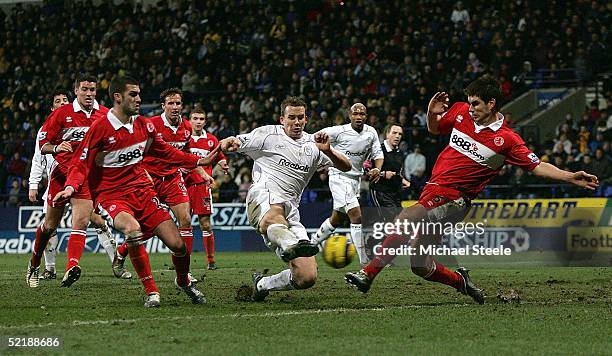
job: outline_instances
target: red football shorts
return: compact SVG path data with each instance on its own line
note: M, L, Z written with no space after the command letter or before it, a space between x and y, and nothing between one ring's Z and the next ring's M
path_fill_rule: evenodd
M192 213L198 215L206 215L210 216L212 213L213 204L212 203L211 190L209 186L203 183L192 185L187 187Z
M164 177L158 177L152 176L155 191L160 200L168 206L175 206L182 203L189 203L189 197L181 174L178 172L170 176Z
M418 202L428 210L427 217L428 221L452 222L453 223L461 221L467 214L471 206L471 201L467 198L462 193L455 189L448 187L431 184L427 184L421 194Z
M160 202L160 200L152 189L146 189L125 194L125 193L118 194L116 198L109 199L97 202L96 208L99 214L105 219L110 218L114 222L117 215L121 212L126 212L134 217L141 227L141 232L145 235L152 236L156 227L163 222L171 219L170 215Z
M64 190L66 181L66 176L62 173L56 167L53 171L49 180L48 186L47 205L53 207L63 207L69 203L72 198L77 199L81 199L92 200L91 196L87 182L84 183L79 191L75 191L71 198L63 199L53 203L53 199L60 191Z

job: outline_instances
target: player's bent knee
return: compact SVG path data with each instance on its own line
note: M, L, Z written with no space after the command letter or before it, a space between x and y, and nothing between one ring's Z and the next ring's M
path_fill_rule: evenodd
M187 253L187 248L183 240L181 239L177 239L177 240L167 244L167 247L171 250L174 255L178 257L182 257L186 255Z
M315 285L317 277L317 275L316 270L314 273L310 273L294 275L292 279L293 286L297 289L307 289Z

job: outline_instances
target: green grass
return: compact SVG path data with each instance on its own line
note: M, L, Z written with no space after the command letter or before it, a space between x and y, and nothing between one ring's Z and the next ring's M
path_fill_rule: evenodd
M363 295L347 287L343 280L343 273L356 268L356 264L342 270L335 270L320 264L319 281L311 290L272 293L264 303L255 304L234 301L235 289L243 283L249 283L252 271L268 268L274 273L284 266L273 253L220 253L217 257L218 271L204 271L205 257L199 252L193 257L192 270L197 278L206 272L206 279L199 284L209 302L203 306L195 306L173 288L174 271L167 270L171 258L166 255L151 255L154 275L161 293L162 307L153 311L142 307L143 290L138 280L118 280L111 276L110 265L105 255L85 255L81 262L83 274L80 280L69 289L59 288L59 281L42 281L39 289L28 289L25 284L26 256L4 255L0 258L0 336L5 344L8 336L58 336L64 344L56 349L0 349L0 353L123 354L254 354L330 354L343 355L366 354L610 354L612 349L612 269L603 267L541 267L510 264L500 265L470 265L473 279L487 290L487 304L480 306L446 286L420 280L405 267L391 267L382 272L368 295ZM503 303L496 295L515 290L520 297L520 302ZM66 257L62 254L58 258L58 266L63 266Z

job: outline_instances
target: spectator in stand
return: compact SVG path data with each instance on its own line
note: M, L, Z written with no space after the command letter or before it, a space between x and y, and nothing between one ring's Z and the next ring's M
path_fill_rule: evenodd
M409 181L411 181L413 175L423 175L426 171L426 160L425 156L421 153L421 149L419 144L415 144L413 148L413 152L409 153L406 157L404 161L404 177Z
M465 26L470 22L470 18L469 13L463 6L463 2L462 1L458 1L455 5L453 10L451 14L451 20L455 25L455 27L461 27Z
M572 147L572 143L567 137L565 134L561 133L558 139L556 139L553 148L553 153L558 154L570 154L571 152Z
M13 178L11 182L11 185L8 194L8 206L15 207L19 205L20 197L20 196L22 192L20 187L20 183L19 179L15 178Z
M25 171L28 163L26 159L22 158L20 152L14 152L12 159L8 163L8 168L7 170L9 175L20 178L24 177Z

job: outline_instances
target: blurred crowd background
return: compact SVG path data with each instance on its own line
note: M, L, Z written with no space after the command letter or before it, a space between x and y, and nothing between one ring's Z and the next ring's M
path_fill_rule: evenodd
M0 205L27 205L27 182L36 133L50 112L51 94L58 87L71 92L75 73L86 72L98 75L98 100L109 107L108 86L114 76L128 73L140 79L143 98L143 114L152 115L160 112L159 93L169 87L180 87L185 93L185 115L197 104L207 110L208 130L220 138L248 132L258 126L277 123L280 103L287 95L298 95L307 99L309 120L306 131L314 132L324 127L348 122L348 109L356 100L367 104L368 122L382 135L387 124L398 124L405 130L400 148L407 158L404 174L412 183L404 198L416 198L427 179L438 154L447 143L447 138L428 135L424 122L429 98L437 91L449 91L452 101L465 100L462 89L475 78L488 73L500 81L506 102L543 83L583 86L600 79L602 74L610 71L610 18L612 6L604 1L526 1L522 0L458 1L435 0L401 1L266 1L262 0L206 1L123 1L118 5L108 2L47 0L35 5L18 4L0 11ZM585 170L598 176L603 183L596 196L610 196L611 171L612 87L606 80L603 89L578 118L569 114L555 132L556 139L542 143L527 137L527 143L542 159L569 170ZM594 195L540 180L522 170L505 167L482 197L499 198L588 196ZM216 174L215 193L219 202L242 201L250 182L250 162L242 156L232 156L232 175ZM325 172L315 176L303 200L330 200ZM507 115L508 125L513 125L511 115Z

